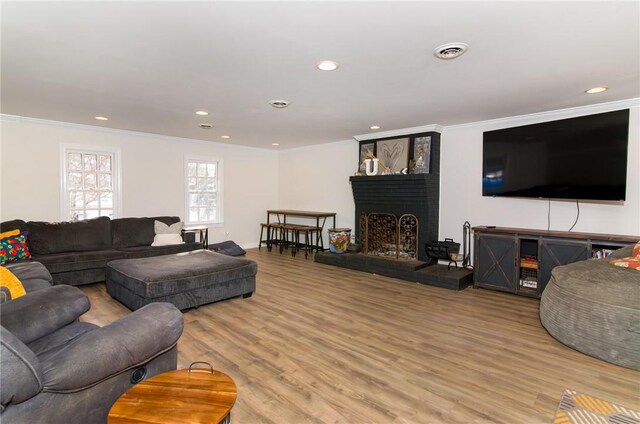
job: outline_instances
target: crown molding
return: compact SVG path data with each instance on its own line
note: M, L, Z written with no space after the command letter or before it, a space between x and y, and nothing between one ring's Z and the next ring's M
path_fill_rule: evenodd
M58 127L100 132L110 134L134 136L134 137L159 139L163 140L179 142L185 142L213 146L238 149L266 151L273 152L272 148L261 148L249 146L229 144L216 141L211 141L178 137L158 134L127 130L103 127L85 124L81 124L35 118L4 114L0 113L0 122L7 122L24 123L53 126Z
M357 141L361 141L368 140L379 139L398 136L402 136L421 133L428 132L434 132L443 133L444 127L438 124L434 124L430 125L427 125L380 132L352 136Z
M569 108L541 112L494 119L454 125L445 126L444 130L467 128L479 126L492 126L513 125L514 121L522 121L541 122L592 114L601 113L622 109L640 107L640 98L632 98L623 100Z

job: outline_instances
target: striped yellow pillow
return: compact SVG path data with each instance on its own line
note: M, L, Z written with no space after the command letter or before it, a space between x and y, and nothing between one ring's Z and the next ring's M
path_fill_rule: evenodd
M0 239L6 238L9 237L16 236L20 234L20 230L18 229L14 230L12 230L0 233Z
M4 267L0 267L0 303L3 303L9 300L15 299L19 297L24 296L26 292L22 284L19 280L11 271Z

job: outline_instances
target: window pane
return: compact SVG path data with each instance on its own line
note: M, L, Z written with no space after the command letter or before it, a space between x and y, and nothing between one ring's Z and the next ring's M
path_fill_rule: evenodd
M199 221L208 221L208 212L206 208L199 208Z
M100 212L100 216L107 216L111 218L113 218L113 210L108 210L102 209Z
M197 193L190 193L189 196L189 206L196 206L200 203L198 203L199 197L200 195Z
M85 208L93 208L97 209L99 206L98 199L99 197L98 192L85 192Z
M197 166L197 174L199 177L203 177L206 176L206 170L207 168L206 163L198 163Z
M102 190L110 190L112 187L112 179L111 174L106 174L100 173L99 175L98 173L99 183L99 188Z
M200 191L204 191L206 190L206 186L207 180L206 178L198 178L197 181L196 190Z
M85 213L85 219L98 218L96 217L100 216L98 210L86 210Z
M83 210L72 210L70 213L70 220L75 221L85 219L85 211Z
M79 153L69 153L68 156L67 166L69 171L77 170L81 170L82 168L82 155Z
M83 157L83 169L86 171L92 171L96 170L97 160L97 155L95 154L84 154Z
M188 162L188 176L191 177L196 176L196 172L197 164L194 162Z
M69 172L68 175L68 189L74 190L78 189L82 189L82 173L80 172Z
M86 173L84 183L85 189L90 190L97 189L96 173Z
M111 156L107 155L99 155L99 168L98 166L99 171L106 172L111 172L112 168L111 163Z
M207 164L207 173L209 177L215 177L216 175L216 164L214 163L211 163Z
M100 195L100 207L103 208L112 208L113 206L113 197L112 192L102 192Z
M69 206L71 209L82 208L84 207L84 199L83 192L79 191L72 191L70 192L69 193Z
M190 208L189 211L189 221L192 222L197 222L198 220L198 208Z
M191 191L195 191L197 188L197 178L193 177L194 178L189 177L191 178L188 178L188 190Z

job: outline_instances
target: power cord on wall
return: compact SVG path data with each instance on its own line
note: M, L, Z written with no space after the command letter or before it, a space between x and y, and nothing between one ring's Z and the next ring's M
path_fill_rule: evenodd
M577 223L580 215L579 200L577 199L576 198L577 215L575 221L571 227L568 231L571 232L571 231L575 226Z

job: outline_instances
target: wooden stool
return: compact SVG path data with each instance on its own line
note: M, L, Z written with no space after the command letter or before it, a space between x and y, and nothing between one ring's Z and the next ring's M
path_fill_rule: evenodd
M275 238L278 231L283 225L279 223L261 223L261 231L259 245L259 251L262 243L265 242L267 246L268 251L272 251L272 245L275 244L277 245L280 241L279 238ZM265 240L263 237L265 228L267 233Z
M320 228L318 227L303 225L299 225L294 227L294 241L292 253L293 256L296 256L297 251L301 248L305 251L305 259L307 259L308 253L319 248L313 242L312 237L314 237L314 233L320 231ZM305 238L304 243L300 243L300 233L304 234Z

